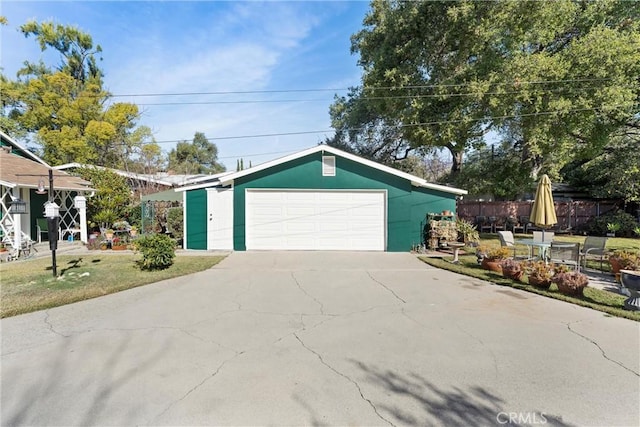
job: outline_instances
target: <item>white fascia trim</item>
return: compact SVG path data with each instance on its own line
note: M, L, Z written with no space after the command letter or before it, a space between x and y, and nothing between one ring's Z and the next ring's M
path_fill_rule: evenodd
M138 180L156 183L164 186L172 187L174 184L170 182L161 180L151 177L147 175L143 175L111 168L100 166L87 164L73 163L69 163L61 165L52 167L52 169L58 170L62 170L76 168L95 168L101 170L109 170L121 176Z
M217 179L212 181L200 184L192 185L181 187L175 188L174 191L179 192L187 191L192 190L204 188L212 188L221 186L221 182Z
M279 158L272 161L266 162L248 169L229 174L221 178L220 181L223 185L241 177L276 166L280 164L313 154L319 152L327 152L382 171L410 181L415 186L422 187L444 192L460 195L467 194L466 190L445 186L430 183L421 178L361 157L352 154L327 145L318 145L308 149Z
M9 188L14 188L18 185L16 183L12 183L7 181L0 180L0 186L3 186Z

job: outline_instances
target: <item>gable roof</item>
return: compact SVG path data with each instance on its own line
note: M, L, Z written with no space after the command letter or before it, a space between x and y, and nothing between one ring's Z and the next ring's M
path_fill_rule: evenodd
M38 156L30 151L8 135L0 130L0 137L3 146L9 146L13 147L11 151L17 150L22 157L30 159L47 167L51 167L47 163Z
M407 173L338 149L327 145L318 145L304 150L267 162L255 166L251 168L236 172L229 173L224 175L219 178L221 185L230 184L236 179L309 155L320 152L333 154L404 179L409 180L415 187L421 187L458 195L463 195L468 193L466 190L430 183L422 178ZM191 187L178 189L178 191L188 189L194 189L195 185Z
M5 186L12 188L16 187L31 188L38 188L40 180L44 180L48 187L48 179L50 167L46 164L36 163L34 161L18 155L9 153L4 150L0 150L0 183ZM61 171L57 171L54 175L53 185L55 189L82 191L94 191L90 182L78 177L73 176Z

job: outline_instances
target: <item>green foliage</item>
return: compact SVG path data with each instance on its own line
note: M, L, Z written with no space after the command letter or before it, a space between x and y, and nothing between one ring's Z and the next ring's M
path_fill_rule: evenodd
M139 111L136 105L127 103L114 103L106 107L110 95L103 87L102 72L98 66L96 55L102 52L100 46L94 46L91 36L75 27L46 22L42 23L31 21L20 27L20 31L27 37L34 37L43 51L50 48L58 52L61 58L60 64L53 69L42 62L36 64L27 62L18 73L16 81L10 81L3 76L0 82L1 115L0 126L17 137L31 136L42 148L42 157L52 165L75 162L122 168L129 152Z
M169 169L175 173L191 174L210 173L216 173L225 171L224 166L217 162L217 157L218 153L216 145L208 141L204 133L196 132L192 144L184 141L177 144L175 148L170 151L169 156Z
M184 226L183 207L174 207L167 210L167 226L173 237L179 240L183 239L183 224Z
M490 150L480 150L475 152L468 159L459 173L450 175L444 178L444 182L449 182L458 187L466 189L472 195L491 195L497 200L515 200L518 196L532 191L535 187L535 183L531 177L530 171L522 167L522 151L505 143L494 147Z
M125 218L128 211L128 206L131 201L131 193L125 178L109 170L90 167L78 169L78 173L82 178L92 182L92 187L97 190L94 196L87 199L87 215L90 220L100 223L103 228L107 228L119 218Z
M401 150L422 147L441 147L451 152L453 173L463 169L462 156L468 149L482 146L487 131L492 131L522 151L520 167L533 176L543 171L553 176L568 160L590 158L599 153L611 134L638 116L640 91L636 78L640 73L640 10L634 2L606 0L595 2L561 0L552 2L408 1L373 0L362 30L352 36L352 52L359 54L359 65L363 67L362 85L334 103L330 112L340 143L357 148L359 144L372 145L377 152L387 148L390 156Z
M599 217L593 218L584 225L589 235L604 236L609 229L608 224L615 224L618 226L618 230L614 230L619 237L632 237L634 228L638 226L638 224L633 216L621 210L613 212L609 212Z
M164 234L147 234L135 240L135 248L142 253L143 257L138 263L142 270L158 270L165 269L171 266L175 257L175 243L170 237Z
M567 181L576 187L582 189L599 198L621 199L627 202L640 202L640 121L635 128L628 126L620 129L617 135L607 143L602 153L587 161L577 162L567 165L563 171Z
M456 221L457 232L462 236L464 243L468 244L479 243L479 234L475 225L463 219L458 218Z

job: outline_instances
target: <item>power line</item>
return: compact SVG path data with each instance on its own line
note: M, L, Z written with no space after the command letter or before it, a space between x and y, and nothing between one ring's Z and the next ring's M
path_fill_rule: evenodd
M135 105L144 106L198 105L214 105L237 104L285 103L329 102L333 101L333 99L282 99L278 100L246 100L224 101L184 101L168 102L146 103L138 103ZM478 93L474 92L435 94L407 95L377 96L365 96L357 98L363 100L378 100L401 99L441 98L472 96L502 96L522 93L525 89L515 91L493 92ZM536 95L548 93L562 93L567 95L587 91L593 89L593 87L584 87L582 88L564 88L548 89L534 92ZM617 86L619 87L633 87L630 85L626 86Z
M249 90L227 91L180 92L152 93L111 94L110 97L148 97L171 96L188 96L211 95L261 94L288 93L323 92L333 92L350 90L352 88L310 88L308 89L292 89L270 90ZM605 81L613 80L610 78L585 78L583 79L536 80L528 81L521 81L497 82L493 83L487 82L476 82L452 84L437 84L415 85L391 86L378 86L374 87L368 86L362 87L363 90L387 90L410 89L418 89L460 87L472 86L485 83L495 86L537 84L586 82ZM91 95L85 94L90 97L101 95Z
M581 109L559 110L544 111L532 113L523 113L515 115L491 116L473 119L464 119L448 120L425 122L394 125L388 125L388 127L397 128L407 128L421 126L427 126L465 122L469 121L474 122L479 122L491 120L550 115L558 113L583 112L586 111L598 111L600 108L583 108ZM286 136L327 133L337 131L335 129L323 130L319 130L294 132L276 133L232 136L212 137L206 139L209 141L261 138L263 137ZM158 144L186 142L189 140L183 139L181 140L174 140L154 141ZM361 130L365 127L344 129L345 132ZM611 107L621 107L619 105Z

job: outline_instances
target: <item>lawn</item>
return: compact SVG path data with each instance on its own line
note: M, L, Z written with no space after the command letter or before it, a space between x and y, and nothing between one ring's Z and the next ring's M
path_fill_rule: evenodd
M130 254L117 255L111 254L105 255L60 255L57 260L57 268L58 278L53 278L50 258L41 258L25 261L5 263L0 265L0 314L2 318L63 305L136 287L205 270L213 266L222 260L223 256L177 256L172 266L165 270L153 271L141 271L134 262L141 257Z
M459 264L450 263L451 255L444 258L420 257L422 261L436 267L492 282L498 285L516 288L548 297L591 308L615 316L640 321L640 312L634 312L623 309L623 302L626 297L608 291L587 287L582 298L566 296L560 293L554 284L548 291L542 290L529 285L524 281L516 281L505 278L499 274L482 269L478 263L475 255L461 255ZM612 250L617 249L640 249L640 239L610 238L607 242L607 248ZM501 246L497 235L482 234L480 244L490 246ZM554 240L569 242L583 243L585 238L581 236L568 236L560 235ZM599 267L599 262L588 267ZM527 238L526 234L515 238ZM605 263L605 271L608 267L608 263ZM527 252L525 247L523 254Z

